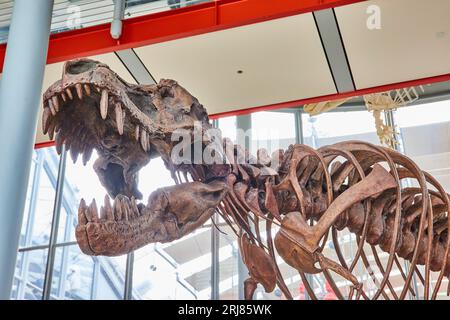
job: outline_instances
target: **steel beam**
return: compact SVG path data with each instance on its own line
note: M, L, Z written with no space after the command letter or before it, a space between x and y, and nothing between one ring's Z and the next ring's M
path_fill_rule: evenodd
M111 37L109 23L51 35L47 63L52 63L64 61L75 58L94 55L142 46L165 41L226 29L313 11L360 2L364 0L277 0L270 1L266 0L218 0L142 16L123 20L123 27L120 39L116 40ZM0 74L2 71L5 49L5 45L0 45ZM32 30L31 25L27 29Z

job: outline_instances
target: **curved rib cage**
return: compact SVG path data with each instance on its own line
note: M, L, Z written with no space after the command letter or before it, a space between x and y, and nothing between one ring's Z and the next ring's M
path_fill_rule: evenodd
M331 286L336 296L341 299L404 299L408 293L421 296L425 299L436 298L444 277L450 275L449 198L443 188L432 176L420 170L416 164L406 156L389 149L358 141L348 141L315 150L305 145L291 145L287 151L277 151L269 158L264 150L259 150L257 165L232 163L232 172L227 179L229 190L217 210L239 238L241 252L250 276L245 282L246 299L251 299L258 282L270 293L277 285L287 298L293 299L276 263L276 251L289 265L298 271L309 295L313 299L317 298L308 282L305 274L322 273ZM344 258L338 239L338 232L346 228L356 236L357 246L356 255L349 261ZM371 298L364 290L363 286L354 274L355 267L361 261L377 289ZM389 280L395 264L404 279L404 286L398 296ZM328 239L332 240L339 262L326 258L323 252ZM331 273L337 274L349 282L348 296L344 294L335 283ZM415 272L424 287L423 295L414 291L411 283ZM383 266L377 251L377 247L388 254L387 265ZM431 271L439 271L439 276L432 289L430 285ZM269 170L274 161L281 161L276 174ZM260 227L261 218L266 223L265 238ZM402 258L410 262L408 270L402 268ZM367 252L368 247L372 252L375 262L369 260ZM419 272L418 265L425 265L424 276ZM236 154L227 156L236 160L238 147L234 147ZM383 278L376 277L373 270L379 270ZM273 238L274 226L278 226L279 230Z
M112 207L107 196L99 213L95 201L88 207L83 199L80 203L76 238L82 252L91 255L116 256L131 252L149 243L168 242L179 239L202 225L217 210L238 237L241 252L250 276L245 282L246 297L251 298L259 282L269 293L277 284L287 298L292 298L276 262L277 255L298 271L310 296L316 298L306 279L305 274L323 274L338 298L369 299L369 294L355 275L355 267L363 265L377 289L370 298L405 298L408 292L418 295L410 284L414 274L423 282L425 299L436 298L444 277L450 274L449 200L447 194L434 178L420 170L415 163L405 156L388 149L357 141L344 142L316 150L304 145L291 145L286 152L279 150L270 156L262 149L258 151L256 159L249 159L248 153L239 147L208 132L211 128L206 109L190 94L174 80L163 79L156 85L129 85L103 63L86 59L65 62L62 77L44 93L43 132L53 138L55 132L57 152L65 144L75 162L79 153L83 153L83 161L87 162L95 148L99 156L94 165L96 173L109 195L115 199ZM143 196L137 188L137 172L155 157L161 157L177 183L191 175L193 182L158 189L151 193L147 204L135 202ZM176 164L172 158L179 146L175 138L181 131L186 133L187 150L202 148L200 155L211 152L211 158L220 158L218 162ZM357 249L352 259L345 260L338 238L338 232L346 228L356 237ZM391 283L394 264L404 278L404 287L398 296ZM348 293L344 294L334 281L333 272L350 283ZM325 246L331 242L334 246L337 258L326 257ZM384 266L377 251L379 247L389 257ZM439 272L439 277L431 289L431 271ZM410 262L408 270L402 270L401 258ZM425 265L425 273L421 274L418 265ZM368 247L372 250L374 261L367 254ZM223 164L223 155L229 160Z

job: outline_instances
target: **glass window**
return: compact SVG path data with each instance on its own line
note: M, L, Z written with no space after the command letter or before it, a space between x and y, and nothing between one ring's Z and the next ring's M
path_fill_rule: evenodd
M211 262L210 231L209 220L205 226L174 242L162 245L150 244L136 251L134 263L133 286L133 298L138 299L208 299L210 295L210 268ZM175 185L171 175L160 158L156 158L140 171L139 182L139 189L144 195L143 199L147 199L150 193L161 187Z
M122 299L124 291L126 256L114 257L94 257L83 254L77 245L61 246L56 249L51 296L52 299L89 300L102 299L100 300Z
M77 224L78 214L78 209L81 199L84 199L88 205L89 205L94 198L99 208L102 205L106 192L104 188L101 184L93 168L93 164L98 157L97 153L94 151L91 158L85 166L79 158L75 164L70 157L70 152L67 153L63 198L62 203L62 209L59 230L65 230L65 226L71 229ZM58 232L58 241L63 241L74 240L74 232L67 232L67 234L71 235L69 239L65 239L66 233L64 232ZM73 220L69 223L66 219Z
M379 140L376 134L375 123L373 116L370 112L365 110L361 111L347 111L329 112L315 116L311 116L307 114L302 114L302 118L303 140L305 144L317 149L323 146L349 140L360 140L379 145ZM332 289L330 284L325 278L322 273L314 275L307 275L308 282L314 291L317 298L327 300L333 300L337 298ZM357 251L357 244L355 235L351 234L347 229L338 232L338 244L347 263L351 263ZM367 271L359 258L359 262L356 265L353 273L358 277L363 284L366 291L370 291L374 294L372 281L367 275ZM299 275L294 276L297 290L293 292L297 299L304 299L307 295L304 284ZM330 236L323 251L325 256L335 261L339 261L335 248ZM344 295L348 296L348 282L337 274L332 272L331 275L336 284ZM375 268L374 256L370 254L368 259L371 261L372 267L377 272L377 276L381 276L381 272ZM372 253L371 247L364 248L365 252ZM386 255L383 253L379 255L385 259Z
M55 197L55 190L58 172L59 159L54 148L36 149L30 176L26 208L24 220L22 227L22 231L21 246L27 247L37 245L43 245L48 244L49 240Z
M133 283L133 299L143 299L147 300L162 299L172 300L173 299L182 299L191 300L197 298L197 290L189 283L185 279L189 274L181 274L178 269L178 265L174 259L158 244L151 244L135 251L134 256Z
M234 142L236 142L236 116L231 116L227 117L224 117L217 120L218 124L218 128L221 130L223 139L224 138L228 138L232 140Z
M229 226L228 226L223 223L217 227L224 233L219 233L219 250L218 254L219 258L219 298L223 300L235 300L239 299L239 287L240 283L239 274L239 268L242 268L242 264L240 264L240 256L237 242L237 238Z
M448 192L450 192L450 111L450 100L400 108L396 111L395 120L402 137L404 153L415 161L421 169L433 175L444 188ZM444 276L438 297L440 299L450 299L446 294L446 290L448 285L448 280ZM436 282L438 277L439 272L432 272L432 289ZM419 292L423 293L423 286L421 281L417 280L417 285ZM419 266L420 273L424 274L424 270L423 266ZM413 185L417 185L416 181L407 181Z
M38 300L42 299L43 287L44 285L45 271L47 259L47 249L38 249L29 251L19 252L18 255L16 265L15 277L11 297L12 299L25 300Z
M365 111L351 111L329 112L315 116L311 116L307 114L302 114L303 142L315 148L322 146L328 145L347 140L360 140L376 144L380 144L376 134L375 123L372 113Z
M50 234L55 196L55 190L58 171L59 158L54 148L36 149L33 155L32 161L23 222L22 227L20 241L20 251L17 258L14 282L11 298L31 300L41 299L44 282L47 259L48 249L43 249L42 246L48 246Z
M296 123L295 119L296 115L294 112L256 112L251 115L252 137L251 152L256 156L257 149L264 148L270 153L278 149L287 149L292 144L296 144Z

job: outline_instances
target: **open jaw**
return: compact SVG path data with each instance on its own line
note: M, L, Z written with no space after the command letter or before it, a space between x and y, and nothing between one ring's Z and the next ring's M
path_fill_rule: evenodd
M130 93L134 88L122 80L106 67L102 67L94 73L82 74L82 68L92 67L85 64L74 62L66 64L64 71L63 78L51 86L44 94L42 123L43 133L48 135L52 139L55 134L56 150L61 153L63 143L75 162L81 153L84 165L88 162L95 148L99 156L94 165L95 170L101 182L112 197L121 194L131 197L142 198L142 194L137 190L137 171L147 164L151 158L157 156L156 150L151 148L150 136L155 132L149 132L150 120L135 104ZM146 99L146 95L141 95L139 99ZM80 71L82 76L78 77ZM146 103L151 106L151 102Z
M171 242L193 231L206 222L213 214L217 205L226 193L226 187L224 182L216 181L208 185L197 182L193 182L188 185L181 184L170 187L158 189L150 195L147 205L137 204L134 198L130 199L122 195L116 196L112 206L108 196L105 197L105 202L99 213L94 200L88 207L83 199L80 204L78 215L79 223L76 228L76 236L78 244L83 252L90 255L116 256L128 253L150 243L161 242ZM179 199L190 200L189 204Z
M177 239L190 232L203 223L211 216L217 201L205 204L198 203L196 208L185 212L168 195L168 189L159 189L151 195L147 204L138 204L136 199L142 199L142 195L138 189L138 171L153 158L162 155L166 161L168 157L164 151L165 129L160 123L161 114L167 114L157 108L172 88L179 89L175 81L163 80L157 85L140 86L127 83L105 65L88 59L65 62L62 79L54 83L44 94L42 124L43 132L55 140L57 152L61 153L64 144L75 163L81 154L84 165L88 162L95 148L99 156L94 164L94 168L103 186L114 200L111 205L108 195L99 211L94 200L88 207L83 199L80 204L78 225L76 229L77 240L83 252L90 255L119 255L127 253L151 242L165 242ZM199 186L201 192L220 196L223 188L213 184L205 191L203 186ZM182 114L181 120L189 119L188 115ZM190 193L199 191L188 187ZM188 199L195 195L191 194L184 197ZM192 103L190 98L184 100Z

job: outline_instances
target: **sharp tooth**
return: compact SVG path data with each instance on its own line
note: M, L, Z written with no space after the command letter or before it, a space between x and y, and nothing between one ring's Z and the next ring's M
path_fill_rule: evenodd
M86 211L87 214L86 215L88 221L91 222L99 222L98 211L95 199L93 199L92 203Z
M147 139L147 135L145 130L143 128L141 131L140 137L141 145L144 151L147 151L147 146L148 144Z
M88 148L84 151L82 161L83 159L83 164L86 165L89 161L91 157L93 150L93 148L91 147L86 147Z
M65 144L64 142L65 146L65 150L67 151L70 150L72 141L66 137L65 140Z
M70 88L66 88L65 91L70 100L73 100L73 96L72 92Z
M91 89L89 85L90 84L84 84L84 88L88 96L92 95L91 94Z
M56 136L55 141L57 154L60 155L62 152L62 148L64 141L64 139L61 133L58 133Z
M101 206L100 209L100 221L105 221L106 219L106 214L105 210L103 206Z
M70 149L71 157L72 159L74 164L76 163L78 156L79 155L77 150L76 146L72 146L71 151Z
M124 123L124 117L120 103L116 103L115 107L116 121L117 128L120 135L123 135Z
M48 102L49 107L51 112L53 116L55 116L57 112L56 111L54 106L53 105L52 99L49 99Z
M58 133L60 131L61 127L61 123L60 122L56 122L55 127L55 133Z
M75 85L76 91L79 98L81 100L83 96L83 92L82 85L78 83L78 84Z
M47 134L51 119L51 112L49 108L47 107L45 107L43 112L42 119L42 126L44 136L46 134Z
M110 199L108 195L105 195L104 203L105 215L107 220L114 221L114 216L110 201Z
M65 93L63 92L62 91L61 96L62 100L65 102L67 101L67 97Z
M127 220L127 221L133 218L132 212L131 212L128 198L124 197L122 200L122 206L125 220Z
M100 111L102 119L106 119L108 110L108 92L105 88L102 92L101 96L100 107Z
M139 141L140 131L139 125L136 125L135 130L135 137L136 141Z
M48 131L48 133L50 140L53 140L55 129L55 121L52 121L49 126Z
M52 101L55 108L56 112L59 112L60 108L60 106L58 96L57 97L56 95L52 97Z
M138 217L140 216L140 213L138 208L137 205L136 201L134 197L132 197L131 200L131 210L133 211L135 216Z
M87 206L85 200L83 199L81 199L78 211L78 224L81 225L85 225L88 221L86 217Z
M114 211L115 220L117 221L121 221L123 216L122 211L122 206L119 197L116 197L114 201L113 207Z

